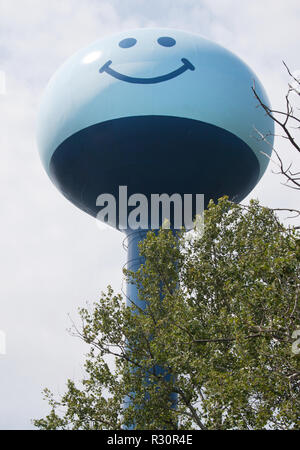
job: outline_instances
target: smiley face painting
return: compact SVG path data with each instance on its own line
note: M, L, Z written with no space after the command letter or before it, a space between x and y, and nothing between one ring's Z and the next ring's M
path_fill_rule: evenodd
M150 78L139 78L127 76L123 74L117 72L111 68L112 61L110 60L105 63L100 70L100 73L105 72L110 75L119 80L131 83L144 84L151 84L158 83L169 80L176 77L183 73L187 70L195 70L195 68L186 58L182 58L181 61L183 63L181 67L167 74ZM175 39L168 37L161 37L157 39L158 44L167 47L173 47L176 43ZM122 48L129 48L135 45L137 41L133 38L127 38L120 41L119 46Z
M242 60L226 49L198 35L178 30L156 28L132 30L105 37L76 53L58 70L49 83L41 103L38 126L38 144L42 161L49 176L63 194L77 206L93 216L97 214L96 198L103 193L111 193L117 198L119 186L128 186L128 195L142 193L149 197L153 193L204 194L206 201L228 195L231 200L239 202L254 188L267 167L272 146L257 139L255 128L262 133L273 132L273 123L258 106L251 89L254 81L257 91L264 103L269 104L267 96L256 75Z

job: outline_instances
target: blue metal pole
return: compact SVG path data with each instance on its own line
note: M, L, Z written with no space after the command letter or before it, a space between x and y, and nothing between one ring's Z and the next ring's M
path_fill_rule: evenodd
M136 272L145 261L144 257L140 255L139 247L139 243L143 241L146 237L148 230L127 230L127 263L126 268L128 270ZM135 284L127 283L126 290L126 306L132 306L137 305L136 312L138 315L140 310L145 310L146 306L146 302L140 299L138 295L138 290ZM166 377L164 378L169 381L170 375L166 373L166 370L159 366L154 366L153 370L154 370L157 375L162 374ZM176 409L177 401L177 394L173 392L170 396L170 399L172 403L172 408ZM124 401L124 407L126 408L131 402L129 397L127 396ZM132 425L127 429L133 429L136 427Z
M143 241L146 237L148 230L127 230L127 262L126 266L127 270L136 272L144 262L146 260L140 255L139 248L139 243ZM139 309L145 310L146 306L145 302L139 299L138 294L137 286L131 283L127 283L126 290L126 306L133 306L134 303L137 307L137 311Z

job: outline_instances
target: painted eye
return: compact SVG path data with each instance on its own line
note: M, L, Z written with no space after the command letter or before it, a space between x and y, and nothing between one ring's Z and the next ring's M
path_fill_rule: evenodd
M124 39L119 42L119 46L122 48L129 48L135 45L137 41L135 38L126 38Z
M174 39L170 37L161 37L156 41L161 45L167 47L171 47L175 45L176 43L175 39Z

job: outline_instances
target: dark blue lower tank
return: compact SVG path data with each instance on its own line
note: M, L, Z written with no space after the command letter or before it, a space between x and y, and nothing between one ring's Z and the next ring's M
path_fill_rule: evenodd
M100 208L96 206L96 198L103 193L113 194L117 200L119 186L128 186L128 197L135 193L144 193L149 199L151 194L204 194L206 205L210 199L216 200L224 195L228 195L230 200L240 202L254 187L259 177L259 163L252 149L243 141L233 134L219 127L196 120L167 116L140 116L115 119L88 127L67 138L55 151L50 162L50 172L52 180L71 202L91 215L96 216Z

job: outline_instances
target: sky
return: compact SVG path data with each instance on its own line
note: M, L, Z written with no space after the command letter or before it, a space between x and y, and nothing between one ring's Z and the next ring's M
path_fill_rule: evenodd
M299 36L300 2L296 0L110 0L0 0L0 184L1 225L0 244L1 275L0 290L0 338L5 332L6 344L6 355L0 342L0 429L33 429L31 419L43 417L49 409L40 392L46 386L58 394L64 392L67 378L78 380L82 377L84 354L88 349L81 341L69 335L70 317L78 322L77 308L97 300L109 283L118 293L122 287L122 268L126 261L126 254L122 246L123 234L112 229L100 229L93 218L78 209L66 200L51 183L41 166L36 143L36 120L40 98L50 77L69 56L97 39L112 33L135 28L162 27L181 29L197 33L228 48L245 61L256 73L265 87L274 108L283 109L288 77L282 63L283 59L292 71L300 70L299 51ZM270 164L265 176L244 202L257 197L264 205L274 207L297 207L297 196L295 192L281 185L282 179L272 173L276 166ZM286 143L278 138L275 143L288 160L293 158Z

